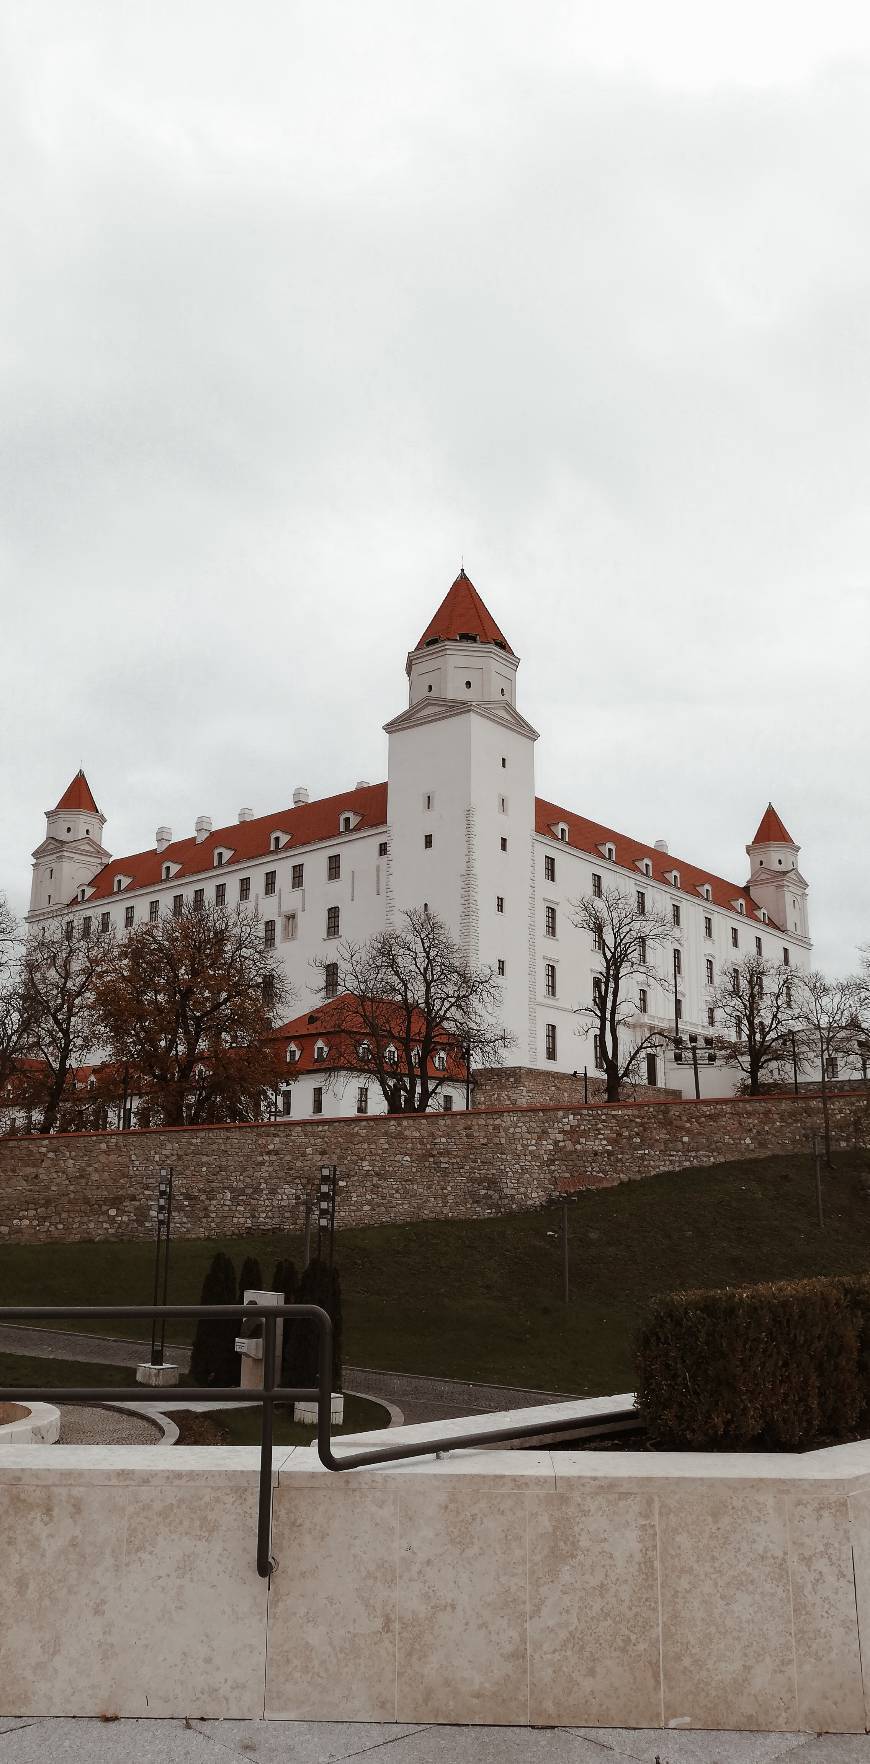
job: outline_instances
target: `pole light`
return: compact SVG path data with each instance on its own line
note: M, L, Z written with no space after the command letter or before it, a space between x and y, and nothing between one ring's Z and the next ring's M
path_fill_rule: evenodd
M157 1194L157 1232L155 1249L153 1305L167 1304L174 1169L170 1167L160 1170ZM156 1319L152 1319L151 1366L160 1366L164 1365L165 1333L165 1318Z
M325 1164L320 1166L320 1176L318 1192L318 1222L319 1232L318 1253L322 1258L324 1234L328 1237L329 1266L331 1270L333 1264L337 1181L337 1166L329 1164Z

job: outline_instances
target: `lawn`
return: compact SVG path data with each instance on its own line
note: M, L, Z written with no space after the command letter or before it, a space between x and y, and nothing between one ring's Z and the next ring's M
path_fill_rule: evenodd
M344 1292L345 1356L347 1363L590 1394L629 1388L633 1382L631 1340L651 1294L678 1289L870 1269L870 1170L866 1153L838 1155L838 1169L824 1175L825 1229L817 1225L813 1166L799 1156L733 1162L701 1170L666 1174L579 1195L570 1205L571 1302L561 1303L561 1264L556 1209L483 1221L440 1222L339 1231L335 1250ZM151 1295L152 1247L141 1243L0 1247L0 1303L148 1302ZM217 1244L177 1240L173 1245L169 1296L176 1302L197 1302L207 1263L217 1246L230 1252L238 1269L244 1254L258 1254L267 1284L278 1255L300 1261L300 1236L270 1236Z
M229 1407L223 1410L207 1411L174 1411L171 1418L179 1427L181 1444L260 1445L260 1408ZM343 1425L331 1429L332 1437L386 1427L389 1422L388 1412L380 1405L362 1398L345 1397ZM276 1405L274 1421L273 1441L275 1445L309 1445L315 1441L316 1428L297 1425L292 1418L292 1410Z

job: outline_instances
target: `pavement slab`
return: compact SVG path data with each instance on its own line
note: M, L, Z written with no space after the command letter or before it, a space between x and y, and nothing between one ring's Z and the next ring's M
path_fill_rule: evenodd
M810 1738L806 1733L776 1733L700 1731L673 1728L653 1730L584 1729L579 1731L603 1747L612 1749L619 1759L627 1758L638 1764L773 1764L774 1759L792 1760L792 1764L803 1764L806 1747ZM860 1758L870 1764L870 1739ZM836 1736L838 1740L851 1741L853 1736Z

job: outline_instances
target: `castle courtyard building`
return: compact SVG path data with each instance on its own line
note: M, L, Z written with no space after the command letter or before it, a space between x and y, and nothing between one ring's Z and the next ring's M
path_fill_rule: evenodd
M638 990L637 1030L697 1034L702 1050L716 1033L714 989L747 954L806 968L811 954L806 883L798 867L799 848L770 804L748 846L749 877L739 884L671 854L662 840L650 845L535 795L535 730L517 707L518 658L463 570L407 658L408 705L388 723L388 777L382 784L363 782L316 802L298 787L290 805L263 816L242 807L235 822L215 828L207 815L197 818L192 835L178 840L162 825L147 850L113 859L103 845L105 820L81 771L46 817L46 836L34 854L30 926L61 916L73 920L75 936L111 926L119 933L192 904L239 906L258 913L265 941L280 953L299 1011L314 1007L337 988L339 968L331 959L343 938L358 944L423 904L442 917L471 961L492 964L502 989L501 1021L512 1039L509 1063L567 1073L597 1069L593 1024L576 1010L590 1003L600 962L590 934L572 923L573 902L617 887L635 892L639 910L665 917L671 941L649 952L659 977ZM693 1093L692 1066L676 1063L671 1046L652 1051L640 1077ZM703 1094L728 1094L741 1075L702 1056Z

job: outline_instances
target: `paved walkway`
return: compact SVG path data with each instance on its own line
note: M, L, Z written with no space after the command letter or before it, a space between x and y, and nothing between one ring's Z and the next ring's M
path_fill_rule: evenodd
M783 1759L790 1764L870 1764L870 1736L823 1736L645 1730L405 1727L395 1725L270 1722L32 1720L13 1723L0 1718L0 1764L231 1764L231 1760L275 1764L336 1764L346 1760L366 1760L370 1764L770 1764Z
M357 1395L379 1398L400 1410L406 1424L410 1424L533 1406L539 1403L563 1401L573 1393L555 1393L350 1366L344 1366L345 1387ZM150 1342L94 1334L49 1330L31 1326L0 1324L0 1351L50 1359L61 1359L131 1367L150 1357ZM178 1344L166 1344L166 1357L185 1371L189 1368L190 1350Z

